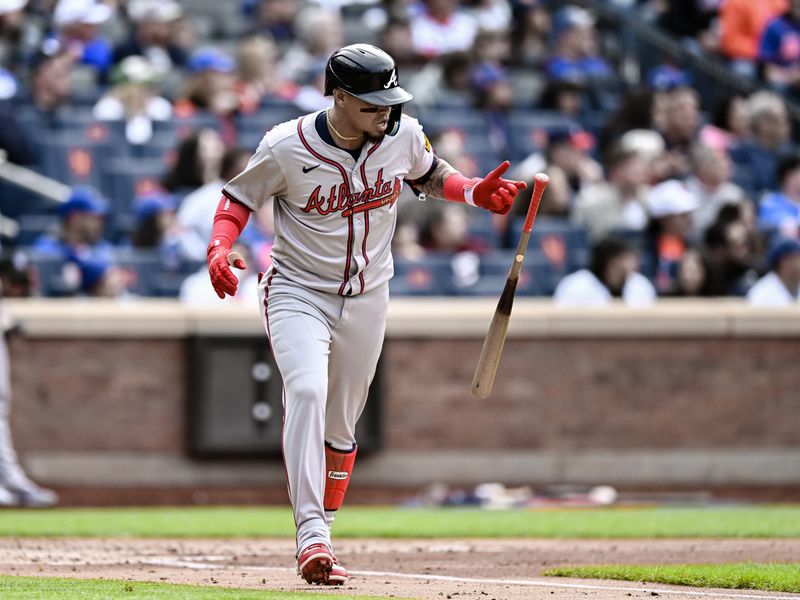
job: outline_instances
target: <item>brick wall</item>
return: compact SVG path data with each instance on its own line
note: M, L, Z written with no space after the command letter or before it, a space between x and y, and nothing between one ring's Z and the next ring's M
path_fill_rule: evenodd
M114 450L182 452L185 445L185 396L186 362L183 340L129 339L63 339L29 338L15 340L10 346L12 369L13 400L12 423L16 445L23 453L27 450L69 451Z
M387 450L461 449L567 449L800 447L797 413L800 403L800 339L634 339L511 339L507 342L492 396L483 402L470 396L469 386L481 342L477 340L389 339L385 351L385 446ZM22 451L141 451L182 454L185 446L185 343L183 339L68 339L30 338L12 343L13 424L17 447Z
M800 339L628 339L508 339L491 397L480 402L468 392L475 362L480 351L480 341L450 340L391 340L386 349L387 380L386 433L389 448L432 448L539 449L800 447L800 431L796 417L800 404Z

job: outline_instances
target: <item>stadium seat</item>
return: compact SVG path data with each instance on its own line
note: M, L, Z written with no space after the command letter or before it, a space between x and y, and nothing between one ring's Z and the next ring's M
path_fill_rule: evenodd
M111 200L112 212L119 215L129 214L131 202L135 196L144 195L157 189L166 170L167 166L164 161L159 159L133 160L126 158L112 160L104 171L101 189L106 196Z
M60 297L72 295L75 286L67 283L66 278L65 261L60 257L49 255L44 255L31 251L27 251L37 284L39 293L43 296L52 297ZM79 276L77 271L74 274L76 278L75 284L76 286Z
M445 295L453 292L454 289L450 256L441 255L425 256L420 261L413 261L402 259L395 259L394 268L394 276L390 283L390 290L392 294L400 295L423 296Z
M119 150L119 146L113 143L112 139L104 134L100 134L95 138L91 138L89 134L64 131L49 133L41 139L42 170L44 174L68 185L89 185L95 187L101 187L103 175L109 160L113 158Z
M501 244L500 235L492 219L490 214L482 210L480 211L474 210L470 213L468 226L470 238L474 239L490 248L498 248Z
M536 222L530 241L530 246L544 256L553 267L558 269L565 268L570 271L583 267L588 263L590 255L590 249L586 231L582 228L574 226L564 219L540 217ZM513 243L516 244L520 237L524 221L523 217L515 218L511 225L511 232Z
M529 249L524 260L517 286L517 294L523 296L546 296L551 295L558 281L568 272L566 267L559 267L552 265L544 255L534 249ZM485 294L499 295L503 288L515 256L515 251L497 251L482 257L481 265L481 278L477 286L468 292L472 295Z

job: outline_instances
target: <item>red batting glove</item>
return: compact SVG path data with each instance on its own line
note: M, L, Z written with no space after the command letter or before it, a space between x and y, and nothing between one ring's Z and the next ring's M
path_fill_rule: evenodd
M474 179L474 185L465 187L465 199L467 203L489 210L497 214L504 215L508 213L518 192L527 187L525 182L504 179L500 176L508 170L510 163L505 161L482 179Z
M236 294L239 281L230 268L231 265L242 270L246 269L246 265L243 259L237 252L233 252L230 246L226 245L224 241L219 239L214 239L208 247L207 252L208 269L212 285L219 298L224 299L226 294L233 296Z

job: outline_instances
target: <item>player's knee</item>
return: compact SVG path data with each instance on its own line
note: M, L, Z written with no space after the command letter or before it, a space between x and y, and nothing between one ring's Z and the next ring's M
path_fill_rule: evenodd
M300 381L287 390L288 394L292 401L301 404L320 405L324 405L326 394L326 387L308 379L307 381Z

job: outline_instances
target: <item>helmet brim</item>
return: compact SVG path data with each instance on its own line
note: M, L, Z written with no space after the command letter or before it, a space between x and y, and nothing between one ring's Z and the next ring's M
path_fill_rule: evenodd
M378 106L391 106L406 103L413 99L412 95L401 87L398 86L387 90L381 90L355 95L364 102Z

